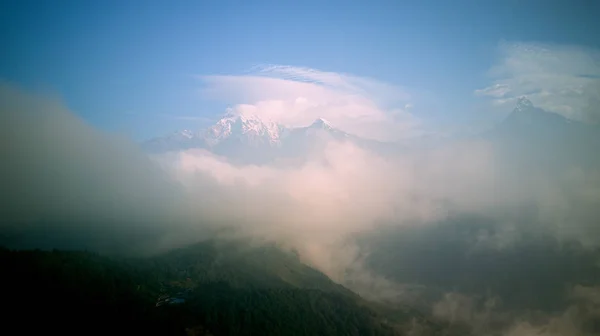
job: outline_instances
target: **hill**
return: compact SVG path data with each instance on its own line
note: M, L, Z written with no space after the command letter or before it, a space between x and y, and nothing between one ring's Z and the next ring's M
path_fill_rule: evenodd
M365 301L343 287L334 283L321 273L299 262L293 253L284 252L273 246L254 247L236 243L207 242L148 258L110 258L87 252L59 251L0 251L0 259L5 268L1 286L6 290L5 302L11 306L4 327L12 333L108 334L215 335L393 335L401 332Z

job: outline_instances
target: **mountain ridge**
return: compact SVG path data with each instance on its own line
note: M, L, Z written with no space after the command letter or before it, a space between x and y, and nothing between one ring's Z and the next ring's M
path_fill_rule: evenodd
M291 133L313 130L317 129L340 134L348 134L332 126L330 122L323 118L317 118L309 126L293 127L287 127L269 120L265 120L255 115L227 113L215 123L207 128L196 132L185 129L177 131L165 136L152 138L142 143L142 147L147 150L152 151L176 150L201 145L205 147L214 147L224 141L235 139L243 140L252 145L268 144L271 146L277 146L281 145L282 139L286 137Z
M318 118L312 123L307 126L299 127L287 127L269 120L265 120L255 115L227 113L214 124L205 129L195 132L186 129L161 137L151 139L141 144L143 150L152 153L159 153L179 151L196 148L206 149L216 154L226 157L235 162L255 164L270 162L279 158L305 154L309 150L320 147L329 140L352 141L357 144L371 146L374 142L347 133L334 127L330 122L323 118Z
M130 333L146 335L155 334L189 335L192 329L198 331L194 335L398 335L411 328L413 319L434 329L440 327L431 320L408 310L389 312L364 300L346 288L333 282L324 274L301 263L297 257L274 246L257 247L239 242L225 242L207 241L151 257L124 258L108 257L84 251L15 251L0 249L0 258L7 274L2 281L3 287L12 289L6 299L13 302L7 324L19 329L24 328L11 315L42 314L50 322L33 325L27 331L58 331L62 334L79 334L85 329L87 334L115 334ZM64 315L73 318L72 323L63 323Z
M179 151L195 148L206 149L218 155L226 157L233 162L255 164L268 163L278 159L293 156L301 156L312 150L319 150L330 140L350 142L360 147L380 153L392 153L402 149L405 144L398 142L387 142L368 139L347 133L337 128L324 118L319 117L307 126L297 127L289 127L249 114L237 114L229 112L214 124L203 130L196 132L185 129L166 136L151 139L141 144L142 148L147 152L156 153ZM591 145L600 145L600 133L597 127L568 119L558 114L547 111L536 106L524 95L517 99L516 107L499 123L490 129L474 136L506 145L527 147L546 142L553 143L557 148L574 147L578 144L587 142Z

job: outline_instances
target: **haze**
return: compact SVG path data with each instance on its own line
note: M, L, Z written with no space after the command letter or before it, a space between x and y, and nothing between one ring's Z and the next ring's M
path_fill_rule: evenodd
M553 39L552 35L483 33L471 43L489 46L487 55L477 54L478 68L467 66L470 48L443 60L410 53L397 61L410 63L385 75L385 65L371 65L355 56L337 66L330 55L320 64L318 54L336 49L340 57L353 53L353 48L313 47L291 56L272 51L274 41L250 57L224 62L205 57L188 63L163 70L152 77L167 86L173 76L186 77L184 103L152 96L173 96L173 88L159 93L160 86L141 87L145 77L135 73L160 63L151 63L122 74L136 79L112 89L103 74L99 86L72 74L66 65L48 64L59 75L34 75L24 70L8 70L11 63L3 60L0 75L6 79L0 88L0 244L13 248L47 248L88 249L110 254L149 255L213 238L251 240L257 244L272 242L298 253L302 261L363 296L385 302L420 305L442 319L466 322L475 334L488 335L501 323L503 335L586 335L586 325L600 319L600 128L600 41L595 38ZM257 147L261 159L242 144L219 151L178 141L167 150L147 150L148 140L175 141L171 133L189 128L196 136L225 117L254 118L282 127L274 146ZM445 88L407 70L411 62L424 72L430 60L435 71L442 64L464 71L466 80L442 71L431 76L445 84L458 81L460 88ZM309 141L285 145L284 133L309 127L320 117L329 123ZM526 281L537 281L536 298L516 297ZM499 285L486 263L504 269L510 276ZM109 57L133 65L142 51L137 49L134 54ZM372 51L397 55L406 51L383 48L385 36ZM39 64L24 46L22 65ZM99 63L76 63L75 67L96 72ZM52 89L43 92L31 85L31 77ZM56 80L64 70L70 83ZM403 36L408 47L419 43ZM223 47L210 52L217 55L229 50ZM80 50L84 43L75 38L74 46ZM245 66L264 55L259 65ZM370 13L368 23L382 14ZM524 32L531 26L518 20ZM162 76L163 71L185 74ZM99 58L109 51L98 49ZM269 64L274 59L287 65ZM436 45L443 40L425 40ZM177 50L186 51L183 41Z

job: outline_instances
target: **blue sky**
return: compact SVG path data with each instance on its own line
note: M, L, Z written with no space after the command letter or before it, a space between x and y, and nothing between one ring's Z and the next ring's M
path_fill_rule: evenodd
M402 87L418 100L413 112L417 117L445 122L457 121L478 122L492 117L474 112L480 106L474 91L494 84L514 86L517 81L499 83L503 78L490 78L490 70L503 64L509 68L514 62L502 62L499 58L512 59L524 49L513 48L512 43L539 43L550 45L550 52L565 55L560 65L581 60L580 55L595 54L600 45L600 3L595 1L250 1L56 1L2 1L0 8L0 37L3 47L0 56L0 79L26 88L58 94L72 110L97 127L111 131L123 132L139 140L181 128L200 127L207 122L202 117L213 118L224 111L233 101L215 101L198 92L202 84L197 75L240 75L261 64L281 64L371 78ZM591 61L582 74L595 79L597 64ZM194 120L168 117L170 115L199 117Z

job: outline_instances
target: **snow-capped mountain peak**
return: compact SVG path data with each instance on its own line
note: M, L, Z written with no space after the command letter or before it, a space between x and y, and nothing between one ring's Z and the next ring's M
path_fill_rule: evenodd
M211 126L199 132L192 132L188 130L179 131L172 135L149 140L142 145L149 152L159 152L183 150L191 148L203 148L220 155L224 155L229 157L242 158L244 162L262 162L260 160L278 153L282 155L290 155L290 153L301 152L330 139L347 140L351 138L359 142L361 140L333 127L330 122L320 117L308 126L290 128L252 114L234 112L230 110Z
M167 138L184 140L191 139L195 137L195 133L189 130L185 129L183 130L177 131L167 136Z
M531 101L525 96L522 96L517 99L517 104L515 108L516 111L525 111L530 109L533 108L533 105Z
M180 132L181 136L185 137L186 138L190 139L194 137L194 133L192 131L185 129Z
M310 128L329 129L329 130L333 129L333 127L326 119L322 118L318 118L309 126Z
M205 135L209 143L215 144L225 139L232 137L238 138L243 137L248 138L253 141L260 140L261 142L265 141L274 144L279 142L281 127L277 124L271 121L263 120L256 115L246 114L235 114L229 113L208 129Z

